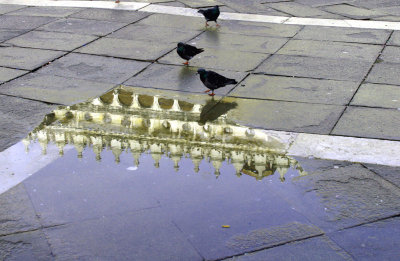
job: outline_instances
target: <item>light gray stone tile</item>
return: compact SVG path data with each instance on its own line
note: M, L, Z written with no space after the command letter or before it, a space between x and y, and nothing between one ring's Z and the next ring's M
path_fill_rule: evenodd
M400 64L400 47L390 46L386 46L382 53L379 57L380 58L380 62L395 63L396 63Z
M71 78L75 78L101 82L119 84L128 79L146 67L148 63L136 61L123 60L117 58L105 57L83 54L72 53L39 70L38 72L53 75Z
M4 14L15 11L16 10L25 8L28 6L19 5L15 5L1 4L0 13L0 14Z
M25 33L27 31L23 30L16 30L0 29L0 42L5 41L20 35Z
M12 69L1 67L0 68L0 83L11 80L12 79L27 73L28 71ZM1 90L1 86L0 88Z
M190 65L193 66L214 69L226 70L239 71L243 72L255 69L259 64L269 56L268 54L253 53L221 49L207 48L204 52L196 56L190 60ZM171 52L159 60L160 63L180 65L185 61L177 55L176 50Z
M45 7L41 6L31 6L33 7L29 7L8 13L8 15L32 16L56 17L65 17L75 13L83 9L79 8L61 7L53 7L49 6Z
M396 109L400 107L400 86L387 85L379 84L374 84L364 83L359 89L356 94L351 103L353 105L369 106L373 107L392 108Z
M350 60L365 61L374 62L378 56L382 48L382 46L351 43L328 42L324 41L298 40L290 40L284 47L277 52L277 54L286 55L298 55L324 58L342 60Z
M69 16L71 18L77 18L94 20L105 21L124 23L132 23L146 17L151 14L140 12L134 12L126 10L101 9L93 9L89 8Z
M25 34L7 41L6 43L11 44L17 46L25 47L38 48L58 50L70 51L83 45L96 39L98 37L87 35L82 35L76 34L55 32L37 31L32 31Z
M73 79L50 75L30 74L1 86L0 93L37 100L53 103L71 105L78 102L82 102L86 100L97 96L112 88L115 84L100 83L92 81Z
M279 55L275 54L260 65L255 71L268 74L273 74L291 76L296 76L326 79L339 80L354 81L358 82L362 80L368 72L373 63L369 62L352 60L342 60L322 58L285 55Z
M103 36L112 32L126 25L128 23L117 23L106 21L102 21L81 19L71 18L61 19L54 22L48 24L39 28L39 30L70 33L85 34Z
M34 29L38 27L56 20L56 18L52 17L41 17L27 16L7 15L4 15L0 16L0 28L2 29L23 30L29 30Z
M344 109L343 106L330 105L310 104L293 102L275 101L270 101L227 97L222 100L224 101L237 103L237 107L234 109L228 112L228 118L239 124L247 126L253 126L259 128L290 131L312 133L327 134L331 131Z
M155 26L146 25L142 25L132 24L134 25L129 25L111 34L107 37L123 39L141 41L152 41L166 44L171 43L186 42L194 37L200 33L198 31L190 30L183 30L178 28Z
M102 38L83 47L76 50L76 52L91 54L112 56L113 57L133 59L143 60L150 61L156 60L171 51L175 47L172 45L167 45L162 43L152 42L150 45L149 42L112 38Z
M197 37L189 42L194 44L200 47L207 47L223 49L227 50L228 49L247 52L274 53L280 49L287 41L287 38L279 38L250 36L244 37L238 34L224 34L214 31L206 31L206 32Z
M183 30L195 30L199 31L204 29L205 25L205 21L204 18L198 17L178 16L174 15L160 14L154 14L142 20L137 23L138 25L141 24L155 26L171 27L175 28L179 28Z
M348 107L345 112L335 127L332 133L338 135L385 139L396 140L400 140L400 132L398 126L398 122L400 122L400 110L394 109L366 108L362 108Z
M317 103L328 104L345 105L349 103L358 86L358 83L341 81L310 79L286 77L261 75L250 75L238 86L229 94L231 96L249 98L266 99L303 102L308 103Z
M27 70L32 70L41 66L65 54L64 52L58 51L45 50L33 49L14 47L10 47L2 46L0 49L0 66L3 66L15 68Z
M333 41L350 42L359 43L380 44L384 44L387 40L391 32L387 30L373 30L369 29L347 28L332 27L310 26L305 26L295 37L295 39L315 40L326 41Z
M373 67L366 80L368 82L375 83L379 83L396 85L400 85L400 78L398 77L400 73L400 64L396 63L376 63Z
M295 2L282 2L278 3L271 3L265 4L279 11L298 17L302 17L323 18L332 18L336 19L341 18L341 16L326 12L322 10L305 5L300 4Z
M339 5L334 5L330 6L322 7L323 10L337 14L354 19L365 19L386 15L384 12L380 12L375 10L371 10L363 8L353 6L345 4L337 4Z

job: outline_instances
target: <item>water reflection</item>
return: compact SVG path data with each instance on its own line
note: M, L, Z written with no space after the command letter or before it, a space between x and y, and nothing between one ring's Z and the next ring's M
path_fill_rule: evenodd
M248 175L260 180L277 172L281 181L285 180L285 175L289 168L294 168L298 170L299 175L307 175L295 159L283 155L284 146L277 137L272 136L261 130L241 126L229 121L226 116L227 112L236 107L236 103L219 103L214 99L192 102L165 97L160 95L150 96L134 88L120 87L99 97L71 106L60 107L45 117L44 121L27 136L23 141L28 152L31 143L38 142L44 155L50 142L57 145L61 156L64 152L64 147L68 144L73 145L78 153L78 158L82 158L85 149L91 148L100 162L103 151L111 151L118 164L121 153L131 153L136 166L140 166L139 159L143 153L149 153L153 159L155 167L159 167L161 158L166 157L173 161L175 170L179 171L179 163L183 157L189 157L193 163L195 173L200 170L200 163L205 160L211 163L214 169L217 178L220 174L220 169L223 162L233 165L237 176Z

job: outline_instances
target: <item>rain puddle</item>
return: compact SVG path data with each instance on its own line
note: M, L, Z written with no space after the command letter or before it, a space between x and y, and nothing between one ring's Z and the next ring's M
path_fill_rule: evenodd
M363 222L367 219L395 213L400 209L400 195L395 187L358 164L308 159L291 158L285 155L286 144L271 132L239 125L226 118L226 113L235 107L235 103L219 103L205 95L193 97L159 95L151 96L145 89L120 87L102 96L71 106L60 107L52 113L20 143L12 147L9 168L2 175L20 176L23 185L55 254L67 259L94 256L104 258L146 260L178 260L217 259L320 235L333 230ZM30 178L23 177L22 172L30 174ZM373 196L365 191L376 192Z

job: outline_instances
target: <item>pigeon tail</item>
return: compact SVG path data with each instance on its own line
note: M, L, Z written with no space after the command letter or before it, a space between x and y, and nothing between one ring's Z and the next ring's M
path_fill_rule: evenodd
M227 82L225 83L230 84L237 84L238 82L234 79L227 79Z

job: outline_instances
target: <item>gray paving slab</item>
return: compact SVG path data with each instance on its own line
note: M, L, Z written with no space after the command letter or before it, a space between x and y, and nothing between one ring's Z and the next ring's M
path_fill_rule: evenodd
M2 29L23 30L29 30L34 29L48 23L55 21L58 18L50 17L43 17L27 16L7 15L4 15L0 16L0 28Z
M384 21L399 22L400 21L400 17L398 16L393 16L389 15L387 16L383 16L372 18L370 19L373 20L380 21Z
M22 70L11 69L2 67L0 67L0 83L2 83L6 81L8 81L12 79L22 75L28 73L28 71Z
M150 43L145 41L139 41L122 39L112 38L102 38L83 47L76 50L75 52L100 55L105 55L113 57L133 59L150 61L154 61L163 56L175 48L175 45L170 45L162 43L154 42Z
M32 230L39 228L40 224L28 195L25 190L24 185L20 184L0 195L0 200L1 204L0 217L2 221L0 224L0 236L16 233L17 232ZM2 241L0 237L0 242Z
M71 78L75 78L101 82L119 84L128 79L146 67L149 63L125 60L109 57L104 57L92 55L72 53L65 56L64 57L41 69L38 72L46 74L54 75Z
M252 52L268 53L272 54L279 50L288 40L287 38L281 38L249 36L244 37L238 34L226 34L215 31L206 31L206 32L197 37L189 42L201 47L207 47L225 49L230 49L239 51Z
M179 1L192 8L207 7L218 5L224 5L220 2L215 0L179 0Z
M400 86L387 85L381 84L372 84L366 83L362 84L354 97L350 105L357 105L374 107L391 108L397 109L400 108Z
M205 22L204 18L197 17L179 16L163 14L154 14L138 22L137 24L142 24L146 25L159 26L177 28L179 28L183 30L196 30L200 31L205 29Z
M8 13L8 15L32 16L56 17L65 17L75 13L84 9L80 8L62 7L40 6L31 6L33 7L29 7Z
M20 69L28 70L32 70L41 66L65 54L65 52L48 50L44 50L24 48L15 47L1 46L0 49L0 66L10 67Z
M129 23L120 23L105 21L92 20L72 18L65 19L61 19L38 28L39 30L70 33L85 34L103 36L112 32L128 24Z
M287 55L279 55L275 54L260 65L255 71L260 73L293 76L307 77L323 79L354 81L358 82L362 80L368 72L373 63L371 62L341 59L343 60L312 57L307 57Z
M398 76L400 73L400 64L396 63L388 63L383 62L383 63L375 63L371 71L366 79L367 82L374 83L390 84L395 85L400 85L400 79Z
M259 1L244 1L238 0L234 1L230 0L225 1L221 0L225 3L231 8L232 8L236 11L242 13L249 13L260 14L276 16L291 16L286 13L277 11L277 10L263 4L260 4ZM279 2L281 1L275 0L273 2L277 1ZM269 1L264 1L267 2Z
M277 54L286 55L298 55L325 58L332 59L345 60L343 59L350 60L365 61L374 62L378 56L382 48L381 46L364 44L331 42L323 41L301 40L290 40L286 45L277 52Z
M380 60L380 62L396 63L400 63L400 47L394 46L386 46L383 51L381 55L379 56Z
M6 13L14 11L20 9L26 8L28 6L18 5L13 5L5 4L1 4L0 14L6 14Z
M355 19L368 19L373 17L377 17L386 15L386 13L377 11L375 10L371 10L359 7L357 7L345 4L337 4L339 5L334 5L330 6L322 7L323 10L340 15L350 18Z
M191 66L214 69L226 70L239 71L243 72L253 70L263 61L269 56L269 54L265 54L245 52L229 50L211 48L207 48L204 52L196 56L189 61ZM185 61L177 55L175 50L163 57L159 61L160 63L180 65Z
M400 168L398 167L386 166L380 165L364 164L368 169L372 171L386 180L399 187L400 187Z
M11 44L16 46L47 49L66 51L71 51L96 39L96 36L87 35L83 35L68 33L53 32L39 31L32 31L27 33L20 36L14 38L6 42L7 44Z
M360 108L348 107L331 134L350 136L396 140L400 140L400 132L398 127L398 123L400 120L400 110L394 109L366 108Z
M152 41L162 43L172 43L185 42L191 39L200 33L199 31L191 30L185 30L177 28L156 26L144 25L140 25L132 24L134 25L129 25L111 34L107 37L123 39L132 40L148 41Z
M293 25L272 24L268 23L255 23L243 21L221 21L221 27L217 28L209 28L208 31L216 31L221 33L225 33L245 35L259 36L270 37L293 37L303 26Z
M0 29L0 42L2 42L10 39L25 33L27 31L23 30L16 30Z
M159 209L150 209L144 211L86 221L68 225L63 227L51 228L44 231L48 238L54 254L61 260L81 259L120 260L176 260L177 258L181 260L202 260L202 258L185 238L173 223L160 217L162 214Z
M298 260L338 260L353 260L351 256L335 243L326 236L320 236L286 244L268 249L259 251L228 259L223 259L226 261L257 261L274 260L278 261L291 260L293 261Z
M329 133L345 108L343 106L331 105L310 104L293 102L256 100L252 99L243 99L228 97L223 99L223 101L231 103L237 103L237 107L228 113L227 118L232 120L237 123L247 126L251 126L259 128L301 132L325 134Z
M0 95L0 122L2 123L0 126L0 152L26 137L27 134L42 121L45 114L50 112L55 107L39 102L26 100L24 99Z
M33 73L35 74L30 74L5 84L0 87L0 93L5 94L52 103L68 105L72 105L78 102L82 102L86 100L97 96L111 89L115 84L103 83L77 79L73 79L50 75L44 75Z
M350 254L357 260L375 260L378 258L382 260L397 260L400 253L398 246L400 242L398 235L399 231L400 220L398 217L389 219L344 230L328 235L339 244Z
M155 88L173 90L188 92L203 93L207 88L202 83L199 78L196 67L179 66L167 65L153 64L138 75L128 80L124 84L132 86ZM239 83L246 75L245 73L229 71L219 71L219 73L229 78L235 78ZM228 86L215 90L216 95L225 95L236 85L229 85Z
M309 171L307 176L300 177L288 185L284 191L278 191L279 195L284 199L292 203L292 207L297 211L305 215L314 224L324 230L328 234L339 229L355 226L395 215L400 212L400 205L399 201L400 193L400 189L364 167L357 164L346 166L338 166L331 168L327 168L314 171ZM342 247L339 241L334 241Z
M3 260L51 260L54 258L46 238L44 234L40 231L29 232L16 234L3 237L0 237L0 259Z
M271 3L265 4L277 10L282 12L287 13L293 16L305 17L322 18L330 18L337 19L342 18L342 16L335 14L329 13L319 9L304 5L294 2L281 2L277 3Z
M356 43L381 44L385 44L391 32L387 30L373 30L369 29L347 28L330 27L312 26L306 26L293 38L298 39L312 40L329 41L351 42Z
M261 99L265 99L311 103L333 104L340 105L344 105L348 104L356 91L358 87L358 83L354 82L337 81L299 78L260 75L250 75L228 95L238 97Z
M97 9L89 8L73 14L68 17L72 18L76 18L106 21L124 23L133 23L150 15L149 13L141 12L134 12L126 10L101 9Z
M293 0L296 2L305 5L313 7L319 7L327 5L332 5L344 3L348 2L348 0L323 0L325 1L317 0Z

